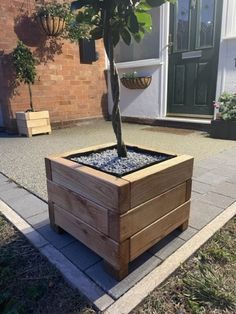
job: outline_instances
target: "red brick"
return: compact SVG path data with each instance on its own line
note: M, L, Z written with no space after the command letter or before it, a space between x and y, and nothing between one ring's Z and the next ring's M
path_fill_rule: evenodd
M96 43L100 58L96 63L90 64L81 64L79 57L79 48L77 44L72 44L68 41L63 41L62 54L55 53L53 56L54 61L48 60L45 65L43 62L37 67L37 73L39 80L36 81L33 87L33 100L37 110L49 110L52 122L60 122L63 126L63 122L75 121L81 119L97 117L102 117L107 105L103 98L107 92L104 74L104 50L102 41ZM9 64L7 62L9 55L16 45L19 39L24 39L19 35L23 32L25 44L31 41L36 44L29 46L36 55L40 45L31 40L35 38L29 30L30 29L22 27L21 33L16 31L14 23L15 18L28 10L27 1L17 0L1 0L1 5L0 26L1 30L0 37L0 49L4 49L4 55L2 61L2 74L0 70L0 100L4 109L4 120L7 127L11 128L15 126L14 116L16 111L25 110L29 107L29 97L27 87L22 85L17 89L18 95L14 94L13 90L9 87L13 80L11 73ZM30 5L33 11L33 0ZM45 47L49 47L48 39ZM18 33L20 38L16 37ZM22 7L23 11L19 11Z

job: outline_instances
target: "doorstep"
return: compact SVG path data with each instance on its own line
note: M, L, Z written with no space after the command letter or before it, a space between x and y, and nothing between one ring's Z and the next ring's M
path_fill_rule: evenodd
M152 126L159 126L177 128L187 129L198 130L202 131L209 132L211 123L210 119L191 118L179 117L166 117L154 119L147 118L131 117L122 117L122 121L124 122L142 124Z
M67 280L91 301L98 310L113 314L128 313L159 284L164 280L189 257L221 227L236 214L236 206L232 205L236 200L236 162L231 161L236 152L236 148L222 152L212 157L195 162L193 178L193 190L190 220L190 227L182 233L176 230L130 264L130 274L119 283L111 277L103 270L101 258L81 243L68 234L59 235L53 232L49 226L47 203L10 180L1 173L0 176L0 210L62 273Z

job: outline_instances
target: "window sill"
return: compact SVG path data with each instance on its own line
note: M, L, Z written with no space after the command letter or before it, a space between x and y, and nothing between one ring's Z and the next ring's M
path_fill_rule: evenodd
M222 39L224 40L235 40L236 39L236 35L230 35L232 36L227 36Z
M159 59L145 59L147 60L143 60L133 61L117 63L116 65L118 69L134 68L150 66L160 66L164 63Z

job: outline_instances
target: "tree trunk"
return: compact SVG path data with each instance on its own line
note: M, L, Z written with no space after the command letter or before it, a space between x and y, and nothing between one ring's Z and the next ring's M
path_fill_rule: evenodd
M30 98L30 107L33 112L34 112L34 110L32 98L32 92L31 85L32 84L28 83L29 94Z
M122 125L120 111L119 103L120 99L120 83L117 69L114 60L114 48L113 43L112 28L110 24L110 20L109 11L105 9L104 16L104 32L103 36L104 44L107 56L109 60L110 66L110 79L112 96L113 102L112 119L112 123L113 129L115 133L117 141L117 152L119 157L127 157L127 151L126 147L122 138Z

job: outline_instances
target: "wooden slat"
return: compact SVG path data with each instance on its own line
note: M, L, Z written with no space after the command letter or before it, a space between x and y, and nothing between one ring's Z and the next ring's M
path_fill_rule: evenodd
M127 242L121 245L117 243L83 222L81 220L59 207L54 204L54 212L55 224L59 226L68 232L95 252L102 257L115 268L119 269L121 265L129 262L129 252Z
M49 119L35 119L33 120L17 120L17 123L18 127L28 128L33 127L48 126L49 124Z
M186 191L186 201L187 201L191 198L192 184L192 179L188 179L190 180L187 180L186 185L187 185L186 188L187 186Z
M152 223L172 210L176 208L182 204L186 202L186 182L182 184L139 206L135 208L120 216L114 213L109 212L109 236L113 239L119 242L123 241L136 233Z
M134 260L134 259L163 238L178 227L188 220L190 207L190 201L188 201L155 222L131 237L130 242L130 260Z
M39 111L37 112L16 112L16 118L22 120L26 120L43 119L49 119L49 112L47 111Z
M69 151L62 153L54 154L48 157L53 159L55 158L62 157L64 157L64 158L69 156L78 154L83 153L84 153L101 149L106 148L112 147L113 146L117 144L113 143L106 143L98 145L96 145L84 148L77 149Z
M45 158L45 164L46 176L48 180L52 180L51 165L51 160L47 158Z
M107 235L108 233L108 214L106 209L82 197L77 194L72 192L67 189L63 188L60 186L49 180L47 182L49 201L53 201L56 205L60 206L70 213L77 217L86 223Z
M28 120L39 119L49 118L49 112L47 111L39 111L37 112L29 112L27 113L28 117Z
M176 156L177 156L179 155L172 151L170 151L164 150L164 151L161 149L150 146L141 145L139 144L140 145L135 145L132 143L125 142L127 143L125 143L127 146L131 146L146 150L154 152L166 154Z
M51 133L51 126L49 125L45 125L47 126L41 126L29 128L31 129L33 135L38 134L47 133Z
M56 158L58 159L51 160L52 180L56 183L67 188L80 195L106 208L114 210L123 213L130 209L130 205L129 182L124 180L91 168L84 166L79 166L77 163L72 163L78 165L78 167L73 169L66 166L63 163L65 159L61 158Z
M131 208L135 207L161 194L169 189L178 185L184 182L192 177L193 163L193 157L185 155L182 155L166 161L159 164L154 165L125 176L121 177L131 183Z

